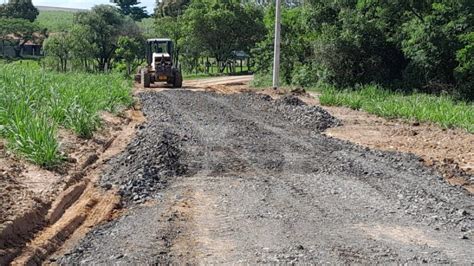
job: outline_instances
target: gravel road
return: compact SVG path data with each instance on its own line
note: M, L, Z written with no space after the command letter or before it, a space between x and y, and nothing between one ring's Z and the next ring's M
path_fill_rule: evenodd
M72 250L56 261L63 264L78 263L88 264L93 263L201 263L205 264L238 263L447 263L474 264L473 219L474 209L473 198L462 189L447 185L435 171L425 167L415 155L375 151L319 134L328 127L337 125L338 121L321 108L308 106L292 96L276 101L267 96L250 93L225 95L216 93L169 90L160 92L147 92L140 94L144 112L148 120L124 153L110 162L110 168L100 180L105 188L114 186L120 189L126 209L120 218L94 229Z

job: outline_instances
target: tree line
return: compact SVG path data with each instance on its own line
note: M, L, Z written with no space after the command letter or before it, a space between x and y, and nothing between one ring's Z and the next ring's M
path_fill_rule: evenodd
M283 11L282 40L282 80L288 84L311 86L328 83L340 88L355 88L359 84L377 84L397 90L411 91L415 90L430 93L448 93L466 99L474 99L474 2L469 0L307 0L304 4L294 8L287 8ZM269 73L271 67L273 35L274 7L266 9L265 20L268 33L264 41L258 43L254 51L260 73Z
M226 67L230 66L235 60L237 53L250 55L252 50L259 41L263 40L267 32L263 22L264 12L263 8L251 1L239 1L225 0L221 1L209 0L174 0L168 1L164 0L157 5L156 12L156 27L157 35L171 38L176 43L180 57L181 64L186 72L192 72L195 68L209 66L209 57L214 61L219 72L223 72ZM204 62L199 60L205 58Z
M285 0L282 15L282 50L281 61L282 81L288 85L311 86L330 84L338 88L357 88L359 84L377 84L391 89L409 91L415 90L431 93L447 93L466 99L474 99L474 31L474 2L470 0ZM275 1L259 0L164 0L157 3L154 16L155 23L153 37L168 37L175 41L179 59L183 67L190 71L197 67L208 64L208 58L214 60L221 73L238 51L251 55L254 68L259 76L269 75L272 69ZM43 47L52 65L59 70L79 69L88 70L105 70L119 67L129 72L143 62L145 38L135 22L147 15L136 0L115 0L117 7L104 5L98 6L87 12L80 12L75 15L73 28L65 32L50 34L38 28L34 21L37 13L29 0L12 0L6 5L0 6L0 38L7 39L13 35L20 46L28 39L47 37Z
M106 5L97 5L89 11L78 12L75 14L72 28L58 32L50 32L46 29L42 29L35 20L39 13L30 0L12 0L4 5L0 5L0 42L13 44L18 58L22 48L27 42L32 41L43 45L43 49L46 56L43 60L43 65L61 71L107 71L114 67L123 68L128 74L132 71L133 65L137 65L144 61L144 38L136 22L149 16L143 7L139 7L139 2L135 0L113 0L116 6Z
M319 0L294 1L286 0L282 14L282 50L281 61L282 81L288 85L311 86L330 84L338 88L353 88L366 84L378 84L390 89L409 91L414 90L431 93L447 93L466 99L473 99L474 95L474 2L470 0ZM271 72L273 57L274 19L274 1L258 0L221 0L164 0L156 7L156 26L158 34L177 40L179 48L187 60L195 61L202 56L211 56L221 63L232 57L232 51L241 50L252 54L258 76L268 76Z

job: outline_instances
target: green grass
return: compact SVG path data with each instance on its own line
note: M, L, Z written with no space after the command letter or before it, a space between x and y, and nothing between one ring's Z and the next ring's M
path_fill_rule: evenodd
M437 124L444 128L451 128L455 127L465 129L469 132L474 133L474 104L460 101L455 101L452 97L444 95L439 96L420 93L406 94L395 92L385 90L377 86L365 86L357 90L337 90L331 87L324 88L320 97L321 104L331 106L346 106L354 109L367 111L369 113L388 118L400 118L419 121L420 122L432 122Z
M69 129L84 138L90 138L101 125L99 112L104 111L115 112L132 104L131 85L129 81L125 81L121 75L108 75L73 73L66 74L50 72L43 72L36 62L32 61L26 62L20 61L8 64L0 64L0 136L6 139L8 147L12 150L40 166L51 167L61 163L62 157L57 137L57 129L61 127Z
M73 19L75 12L67 11L57 11L47 10L49 11L41 10L37 18L37 21L42 28L47 28L49 32L57 32L69 30L73 27Z

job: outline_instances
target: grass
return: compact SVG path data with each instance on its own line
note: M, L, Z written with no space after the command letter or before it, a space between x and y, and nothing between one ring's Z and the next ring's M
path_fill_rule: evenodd
M388 118L400 118L419 121L420 122L430 122L435 123L444 128L462 128L474 134L474 104L455 100L452 97L445 95L438 96L419 93L406 94L385 90L377 86L371 85L369 86L364 86L356 90L337 90L331 87L324 88L320 97L321 104L331 106L346 106L358 110L363 110L369 113Z
M57 129L61 127L69 129L84 138L90 138L101 125L99 112L103 111L116 112L123 108L132 104L131 89L131 84L123 79L121 75L108 75L73 73L66 74L42 71L35 61L18 61L10 64L0 64L0 136L6 139L9 148L29 160L41 166L52 167L61 163L62 157L57 137Z
M68 11L50 10L41 10L37 18L38 24L43 28L47 28L49 32L57 32L69 30L73 27L73 20L75 12Z

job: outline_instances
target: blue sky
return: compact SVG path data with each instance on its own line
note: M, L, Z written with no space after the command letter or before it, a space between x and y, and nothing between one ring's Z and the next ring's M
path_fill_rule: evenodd
M70 0L66 1L62 0L33 0L33 5L48 6L58 7L79 8L88 9L95 5L100 4L108 4L111 2L108 0ZM142 0L140 1L142 6L146 6L148 12L152 12L154 8L155 2L156 4L155 0ZM0 0L0 3L4 1Z

